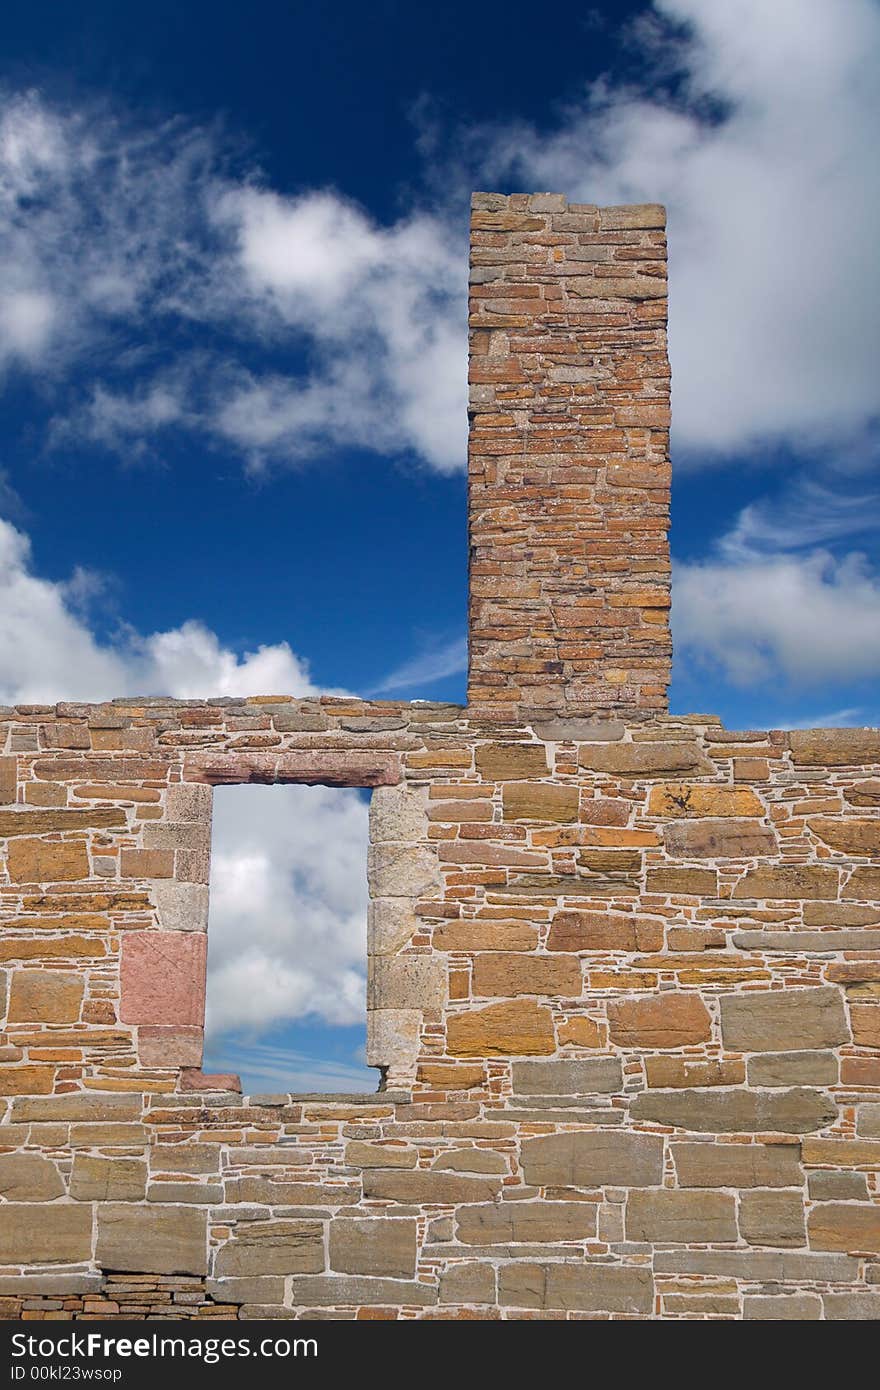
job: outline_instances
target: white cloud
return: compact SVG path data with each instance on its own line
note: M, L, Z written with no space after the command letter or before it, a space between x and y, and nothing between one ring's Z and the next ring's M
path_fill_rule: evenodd
M512 176L527 187L557 189L588 202L665 201L670 213L670 337L675 438L705 463L707 453L741 450L764 440L785 440L797 446L840 445L844 437L866 428L879 411L876 364L880 342L880 280L876 252L880 205L880 166L875 155L880 132L880 7L865 0L655 0L655 15L690 31L662 37L643 24L637 36L658 42L645 87L600 81L547 132L523 124L479 135L474 155L492 181ZM659 95L650 85L674 72L678 79L674 97ZM478 148L488 139L492 149L487 159Z
M466 636L436 646L430 647L396 668L385 677L372 693L377 694L426 686L430 683L466 671L468 660L468 646Z
M756 685L779 678L803 685L826 683L844 686L849 682L880 676L880 578L865 556L854 551L839 559L823 548L801 553L749 553L738 546L726 549L723 545L706 561L678 564L674 570L672 624L677 658L718 672L738 686Z
M367 802L356 790L293 786L246 786L215 789L209 944L209 1030L214 1036L234 1028L258 1031L293 1019L314 1018L342 1026L362 1022L365 1016Z
M90 586L78 570L67 584L46 580L33 573L27 535L0 519L0 703L46 703L61 700L103 700L118 696L155 693L183 697L285 693L301 696L317 693L306 664L285 642L262 646L242 656L223 646L215 634L197 620L188 620L172 630L143 635L129 627L122 629L114 643L98 643L77 606Z

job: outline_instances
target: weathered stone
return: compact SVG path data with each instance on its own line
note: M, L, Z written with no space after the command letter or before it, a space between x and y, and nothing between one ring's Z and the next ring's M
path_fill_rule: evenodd
M107 1203L97 1207L97 1262L105 1269L143 1273L204 1275L207 1271L207 1218L204 1210L176 1205L143 1206Z
M494 920L484 921L458 920L436 926L433 935L433 944L437 950L466 952L477 951L532 951L538 946L538 933L536 927L530 923L515 921L498 921Z
M0 1227L0 1261L8 1265L49 1264L73 1264L90 1260L92 1247L92 1208L86 1204L29 1204L22 1202L10 1202L4 1209Z
M0 1195L8 1202L49 1202L64 1194L64 1186L56 1166L51 1160L37 1153L0 1154Z
M138 1057L140 1065L147 1068L197 1068L202 1066L204 1031L196 1026L180 1027L142 1024L138 1029L137 1042Z
M748 1064L748 1081L750 1086L765 1086L769 1087L806 1085L821 1086L836 1085L838 1078L838 1060L833 1052L792 1052L780 1054L767 1054L750 1058Z
M737 1241L736 1204L732 1196L725 1193L666 1190L630 1192L627 1198L625 1216L626 1239L632 1241L670 1243L724 1243Z
M597 1225L597 1205L585 1202L558 1202L546 1201L515 1201L460 1206L456 1214L457 1238L465 1244L476 1245L578 1241L595 1237Z
M79 1020L84 990L84 980L80 975L44 970L21 969L13 971L11 983L7 1020L11 1023L69 1023Z
M0 942L0 962L15 961L63 959L75 960L104 957L106 953L106 947L103 941L95 937L86 937L71 934L61 937L17 937Z
M870 866L858 866L849 877L841 890L841 898L849 900L867 901L876 902L880 897L880 867Z
M804 899L827 900L836 899L838 891L838 871L832 868L813 866L783 866L778 865L756 868L748 871L734 886L733 898L764 899Z
M708 1040L711 1035L711 1020L705 1005L697 995L666 992L647 998L621 999L610 1001L608 1007L609 1030L612 1041L622 1047L672 1048L695 1044Z
M760 1251L751 1249L747 1251L660 1251L655 1254L654 1266L658 1274L692 1274L744 1279L749 1281L800 1284L808 1281L849 1283L857 1278L859 1270L858 1261L841 1255L780 1251Z
M521 1000L490 1005L480 1009L451 1015L447 1022L447 1047L450 1055L483 1057L502 1056L546 1055L556 1051L552 1015L548 1009L532 1001Z
M653 1277L650 1269L643 1266L578 1261L574 1263L529 1264L524 1262L500 1266L498 1301L502 1306L526 1309L649 1314L653 1307Z
M70 1195L80 1201L115 1202L138 1202L144 1199L146 1192L147 1166L143 1160L128 1158L109 1158L77 1153L74 1158L70 1187Z
M646 1056L644 1062L648 1086L660 1088L739 1085L746 1080L745 1064L740 1060L702 1060L661 1054L654 1056Z
M477 770L484 781L495 782L514 781L525 778L539 778L548 774L546 750L542 744L498 744L485 744L477 748L475 756Z
M438 956L411 953L392 956L380 956L372 961L368 972L367 993L367 1009L420 1009L426 1011L440 1011L445 1000L447 977L445 962Z
M407 1145L370 1143L359 1141L351 1141L345 1147L345 1161L348 1165L361 1168L399 1168L410 1169L416 1166L418 1155L416 1149Z
M480 1262L461 1262L450 1265L440 1277L439 1300L442 1304L494 1304L496 1299L495 1271L494 1266Z
M155 879L151 885L151 892L157 908L159 927L167 931L180 931L203 932L207 930L208 918L209 892L207 885L202 883ZM204 787L199 790L210 790Z
M649 869L646 876L647 889L648 893L700 896L715 896L717 892L717 872L712 869L699 869L663 867L656 869Z
M832 1047L850 1040L842 992L835 985L806 989L788 989L723 995L720 1002L722 1036L725 1047L742 1052L771 1052Z
M829 1292L822 1294L826 1320L880 1320L880 1290L854 1290L847 1292Z
M575 956L510 954L495 952L476 956L473 974L473 992L475 996L513 996L525 994L549 997L556 996L578 998L582 991L581 963Z
M746 858L775 854L778 848L775 833L770 829L748 820L727 819L706 821L680 821L666 826L662 832L666 850L671 856L688 859L695 858Z
M838 1172L823 1170L817 1170L809 1174L808 1181L809 1196L812 1201L867 1201L869 1197L866 1174L859 1172Z
M803 1178L800 1162L800 1146L796 1144L722 1144L707 1142L674 1142L670 1147L675 1166L678 1184L684 1188L749 1188L762 1187L769 1188L801 1186Z
M792 731L789 736L793 763L798 766L832 767L861 765L880 762L880 730L868 728L835 728Z
M324 1268L323 1225L317 1221L273 1220L239 1223L230 1238L217 1251L214 1264L214 1274L216 1278L241 1277L322 1272Z
M36 1098L25 1097L17 1098L12 1102L12 1119L17 1122L57 1123L80 1122L92 1122L98 1124L139 1119L142 1112L141 1098L137 1095L90 1090Z
M354 1275L299 1275L289 1281L294 1308L326 1307L391 1306L431 1306L437 1301L436 1288L425 1283Z
M392 955L408 945L419 926L412 904L406 898L382 898L371 900L368 909L367 927L368 955Z
M379 787L374 790L370 803L370 837L373 844L389 841L411 843L425 839L427 835L427 789L402 785L395 787Z
M370 1275L406 1279L413 1279L415 1275L417 1245L416 1220L380 1216L362 1219L338 1218L330 1222L329 1233L330 1269L341 1273Z
M436 892L440 882L439 868L436 850L425 846L409 844L387 843L371 845L368 852L368 878L371 895L376 898L387 898L401 897L415 899Z
M370 1169L363 1173L363 1195L368 1198L380 1198L396 1202L435 1205L450 1205L462 1202L476 1202L490 1199L498 1193L501 1185L499 1177L482 1177L462 1176L436 1171L413 1171Z
M880 855L880 819L858 819L850 817L837 819L817 818L809 820L810 829L826 844L832 848L845 854L875 856Z
M751 1245L801 1248L806 1242L803 1202L800 1192L765 1191L755 1190L742 1194L739 1203L739 1230L744 1239Z
M0 1068L0 1097L8 1096L52 1094L56 1073L55 1066L32 1065L14 1066L5 1065Z
M872 778L856 783L844 790L844 798L849 804L861 807L875 807L880 806L880 778Z
M431 1164L432 1170L481 1174L508 1174L509 1168L505 1156L491 1149L473 1148L445 1151L438 1155Z
M122 942L120 973L120 1018L125 1023L187 1026L204 1024L207 937L203 933L171 931L136 931L126 933Z
M805 926L810 927L826 928L831 926L848 927L859 927L880 925L880 904L874 907L859 905L853 903L805 902L803 906L803 918Z
M743 1319L748 1320L820 1320L822 1316L822 1303L818 1294L810 1293L794 1293L785 1295L746 1295L743 1302Z
M823 1092L800 1088L767 1094L740 1089L719 1092L694 1090L665 1092L649 1091L634 1097L630 1110L634 1119L647 1120L697 1132L720 1133L775 1132L800 1134L824 1128L836 1118L837 1108Z
M621 720L613 719L594 720L577 718L557 718L533 723L534 730L538 738L547 742L607 742L622 739L626 731L626 726Z
M414 1073L419 1049L419 1041L423 1015L420 1009L393 1009L384 1008L367 1011L367 1038L366 1057L367 1065L383 1069L386 1085L399 1084L409 1084Z
M205 1290L216 1302L229 1304L258 1303L282 1305L285 1295L285 1278L277 1276L258 1277L249 1278L227 1278L221 1279L211 1278L206 1281Z
M506 783L503 790L503 811L505 820L531 820L545 822L567 823L577 820L578 814L579 791L577 785L561 785L539 782Z
M859 1106L857 1121L857 1133L861 1136L880 1139L880 1102L876 1103L865 1103Z
M623 742L607 744L587 744L578 746L579 766L595 771L617 773L624 776L641 777L680 772L696 774L708 774L714 771L713 765L703 754L697 742Z
M515 1094L536 1095L559 1095L574 1096L595 1093L616 1093L623 1087L622 1064L618 1057L609 1057L580 1060L519 1061L512 1064L512 1085Z
M671 818L694 817L762 817L766 810L758 796L752 789L740 787L733 788L712 784L664 783L651 788L648 801L648 814Z
M844 951L865 950L880 950L880 931L873 932L861 930L790 931L752 930L734 933L731 938L732 944L739 949L771 952L792 955L816 952L825 954Z
M84 840L48 841L37 838L19 838L9 841L7 856L7 867L10 878L16 882L39 883L51 883L84 879L89 877L89 860Z
M569 1132L523 1140L521 1163L526 1182L535 1186L596 1188L608 1185L623 1187L655 1186L662 1181L663 1140L654 1135L592 1131L588 1132Z
M0 838L28 835L38 836L47 833L66 830L125 829L127 824L125 812L121 809L93 808L88 810L76 809L26 810L8 812L0 811Z
M855 1167L880 1168L880 1143L858 1139L840 1139L810 1138L803 1141L803 1159L806 1164L830 1164Z
M610 912L566 910L554 914L547 942L548 951L618 951L622 952L663 950L663 924L659 920Z
M0 756L0 804L15 804L17 789L17 760L15 756L5 756Z
M880 1204L868 1203L857 1204L849 1202L843 1203L823 1202L812 1207L807 1217L807 1229L810 1248L858 1254L880 1254Z

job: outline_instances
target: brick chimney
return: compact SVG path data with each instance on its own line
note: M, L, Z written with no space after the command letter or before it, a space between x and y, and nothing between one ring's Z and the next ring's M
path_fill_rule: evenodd
M609 207L575 204L556 194L510 195L479 193L473 197L471 226L469 504L470 566L468 702L476 714L507 722L528 722L532 717L645 716L666 709L671 657L668 527L670 489L665 214L659 205Z

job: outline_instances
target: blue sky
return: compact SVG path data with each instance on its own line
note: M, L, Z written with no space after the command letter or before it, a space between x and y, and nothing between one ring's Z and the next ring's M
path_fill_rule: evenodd
M164 690L183 695L336 689L403 698L462 698L466 589L464 435L466 212L471 188L548 189L589 201L666 201L670 214L670 344L673 369L674 710L718 712L730 726L877 722L880 645L877 268L880 5L868 0L656 0L656 4L557 4L546 23L528 5L296 4L52 4L11 0L0 40L0 385L4 394L0 487L0 700L43 700ZM357 1015L337 1019L312 976L314 1006L308 1026L279 1015L268 1038L247 1023L253 1045L353 1058ZM320 810L354 847L363 822L345 799ZM296 877L290 840L259 871ZM338 958L356 972L361 930L350 925ZM331 921L343 910L326 885L311 885ZM298 938L262 949L267 971ZM235 845L243 813L229 812L228 838Z

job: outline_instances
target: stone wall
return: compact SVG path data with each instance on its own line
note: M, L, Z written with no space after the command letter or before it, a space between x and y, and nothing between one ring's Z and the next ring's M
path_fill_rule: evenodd
M707 718L482 724L457 707L257 700L189 704L128 702L2 712L2 957L8 1002L1 1054L0 1293L8 1314L141 1316L149 1306L205 1315L477 1317L876 1317L880 1311L880 767L880 732L864 730L732 734ZM199 1073L210 784L278 779L377 784L371 821L370 1053L395 1088L372 1097L249 1097Z
M712 717L668 715L668 484L662 216L657 208L592 209L557 198L476 196L473 263L470 702L468 707L272 697L184 702L145 699L0 710L0 1254L0 1314L9 1317L878 1318L880 1295L880 730L729 731ZM240 1096L237 1078L201 1072L213 785L291 782L370 787L367 1053L383 1089L362 1096Z

